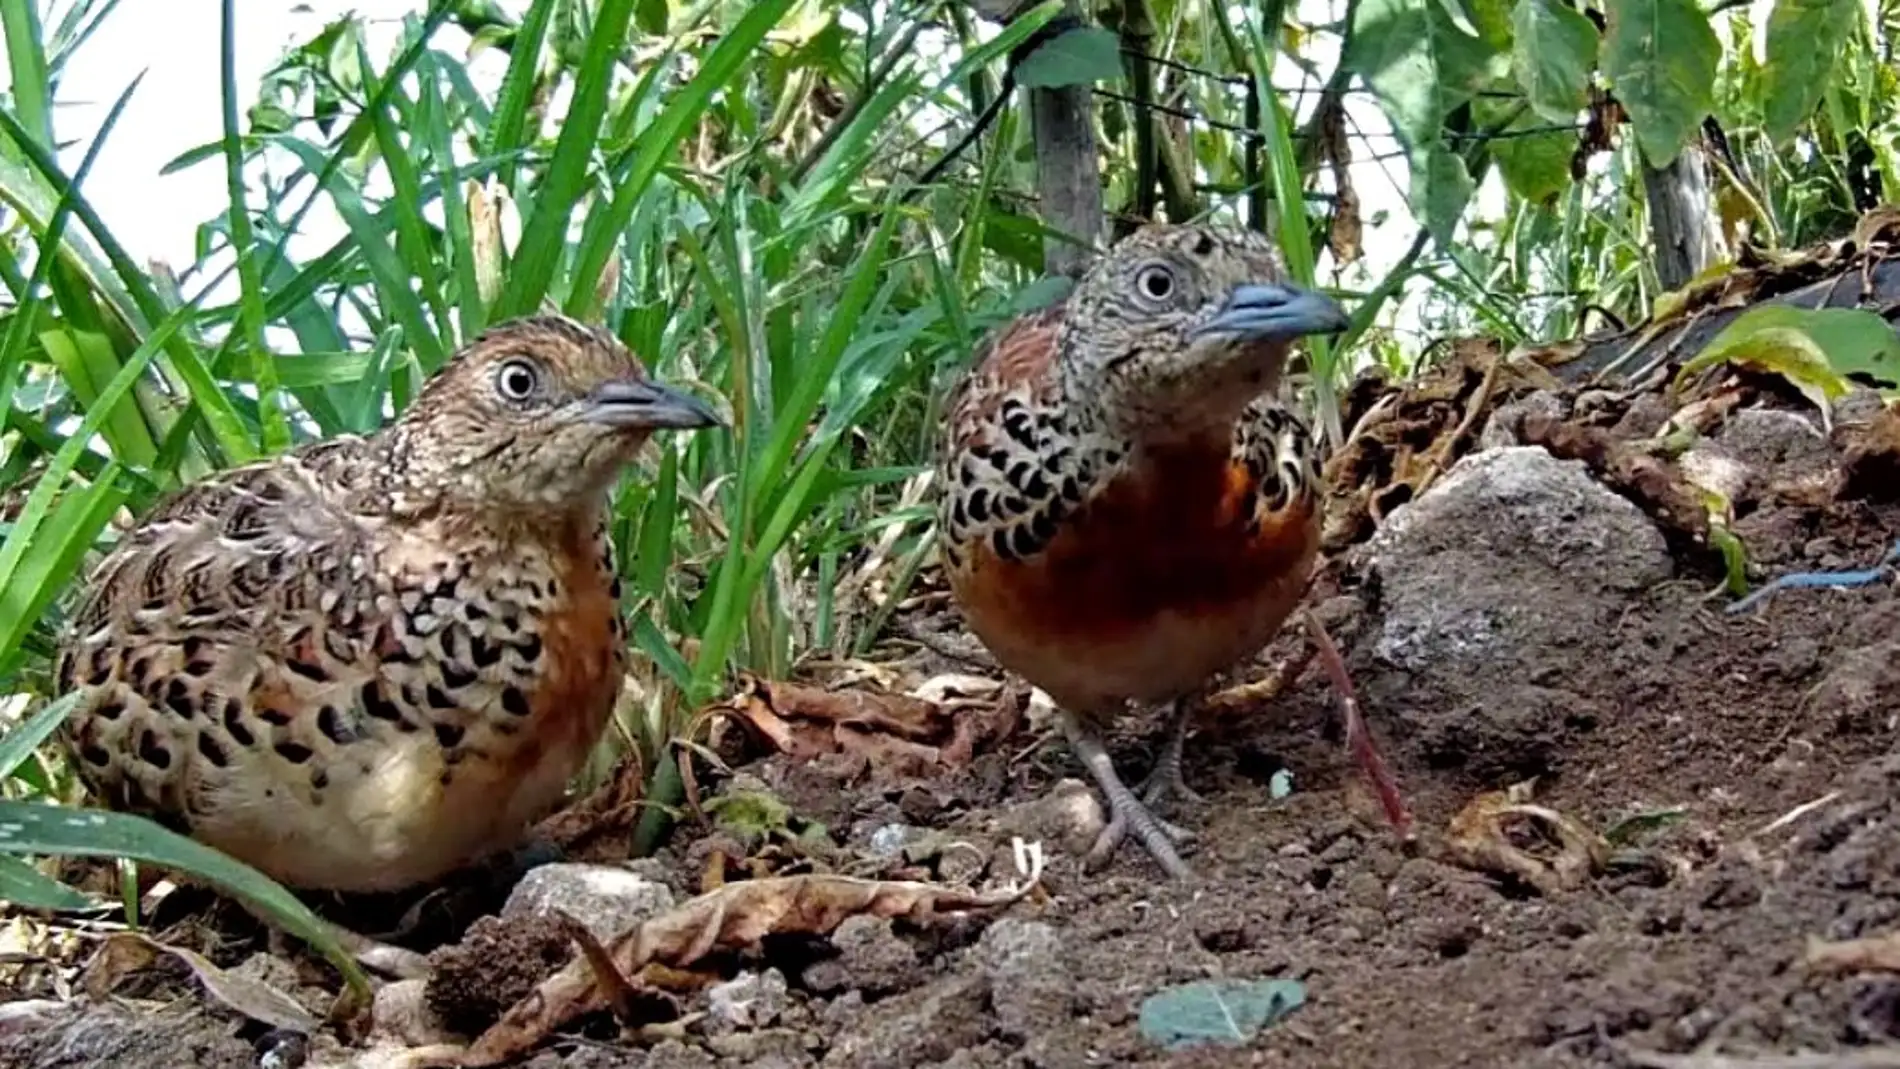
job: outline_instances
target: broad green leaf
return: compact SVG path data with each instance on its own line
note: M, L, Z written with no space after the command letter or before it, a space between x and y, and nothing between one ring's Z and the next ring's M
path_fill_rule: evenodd
M1017 85L1028 88L1058 88L1119 79L1123 74L1119 40L1113 32L1098 26L1074 27L1045 42L1028 55L1016 68Z
M1861 18L1859 0L1776 0L1766 26L1765 63L1762 73L1763 123L1771 138L1780 143L1793 135L1813 112L1832 78L1834 65Z
M1684 364L1681 375L1723 362L1751 364L1783 375L1819 403L1846 393L1851 387L1850 376L1887 391L1900 388L1900 338L1882 316L1869 310L1841 308L1806 309L1789 305L1762 304L1743 312L1707 343L1702 350Z
M1513 44L1513 71L1535 112L1550 123L1569 123L1586 104L1591 75L1596 65L1600 38L1595 26L1580 12L1562 0L1518 0L1511 19L1515 34Z
M1471 98L1492 72L1493 64L1506 58L1481 39L1459 28L1437 0L1360 0L1346 62L1357 71L1380 100L1409 159L1412 170L1407 198L1412 210L1440 244L1447 243L1475 185L1465 165L1442 138L1446 116Z
M29 909L59 912L88 910L100 906L93 899L43 874L22 858L0 854L0 902L6 902Z
M1190 982L1159 991L1143 1000L1137 1021L1141 1033L1148 1041L1172 1052L1200 1046L1242 1046L1304 1004L1307 993L1301 981L1282 979L1223 979Z
M1525 132L1545 125L1543 120L1520 102L1481 99L1474 103L1474 113L1481 127L1489 131L1503 124L1498 136L1488 141L1486 145L1508 189L1530 203L1548 206L1551 199L1569 187L1571 180L1570 162L1577 147L1577 136L1569 131ZM1514 109L1518 114L1512 122L1505 120Z
M0 854L78 856L126 859L174 870L204 881L237 898L288 933L310 944L340 971L354 992L367 999L370 982L352 956L340 945L326 924L281 886L257 870L221 852L173 832L144 817L124 813L0 799Z
M1652 166L1663 167L1673 162L1698 126L1713 108L1713 86L1722 49L1707 17L1693 0L1607 0L1607 29L1602 52L1602 71L1630 117L1641 149Z

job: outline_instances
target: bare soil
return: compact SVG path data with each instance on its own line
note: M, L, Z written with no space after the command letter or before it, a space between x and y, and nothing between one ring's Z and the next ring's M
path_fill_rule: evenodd
M824 829L832 851L813 858L683 825L656 866L685 898L711 863L769 856L774 870L839 869L953 881L1002 880L1010 835L1041 838L1050 857L1042 892L996 916L956 917L926 928L857 917L828 938L768 941L752 955L717 962L722 975L775 969L788 981L787 1005L769 1025L626 1037L610 1020L589 1021L522 1062L534 1066L1021 1067L1274 1065L1311 1069L1635 1066L1654 1052L1842 1052L1900 1041L1900 977L1877 972L1823 973L1804 965L1809 942L1883 935L1900 917L1900 605L1887 582L1851 590L1785 590L1756 611L1729 616L1710 598L1710 558L1670 533L1678 577L1629 595L1590 648L1527 647L1486 667L1555 705L1475 716L1422 704L1418 682L1374 654L1382 594L1344 553L1316 592L1422 834L1416 852L1400 851L1340 742L1336 698L1321 672L1311 669L1271 702L1202 720L1186 751L1186 778L1206 799L1173 812L1202 837L1187 857L1198 879L1173 885L1131 841L1102 873L1084 874L1062 832L1084 774L1057 738L987 741L967 764L937 776L865 781L863 762L796 759L732 742L739 772ZM1615 861L1556 894L1448 859L1444 830L1473 797L1533 778L1540 803L1601 832L1621 824ZM180 1034L174 1006L130 1038L79 1042L77 1017L23 1031L0 1022L0 1065L257 1064L260 1027L202 1008L198 1033ZM1302 979L1306 1004L1244 1046L1167 1054L1140 1034L1141 1000L1173 984L1210 977ZM1805 505L1764 493L1744 518L1751 557L1780 571L1867 566L1900 531L1900 508L1878 501L1813 498ZM1158 717L1137 715L1122 723L1109 746L1130 779L1144 773L1162 741ZM512 998L529 982L487 941L456 972L461 985L489 964ZM910 678L978 670L913 646L889 671ZM974 846L879 862L880 841L922 838ZM1302 649L1291 628L1243 677L1263 675ZM955 633L951 610L927 603L911 629ZM521 952L546 968L547 933L535 932ZM469 999L490 1016L504 1001L479 990ZM1285 769L1294 790L1276 799L1270 784ZM724 782L706 766L701 789L715 794ZM1681 810L1645 825L1625 818Z

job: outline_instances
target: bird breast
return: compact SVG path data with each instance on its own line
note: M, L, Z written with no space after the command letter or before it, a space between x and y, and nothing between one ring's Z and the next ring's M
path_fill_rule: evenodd
M1161 700L1185 692L1266 644L1302 596L1317 554L1320 522L1310 494L1293 498L1276 511L1263 506L1264 488L1246 465L1224 452L1186 449L1150 452L1128 463L1066 517L1039 553L1007 559L986 544L975 544L950 579L972 629L1004 664L1073 709L1087 711L1125 702Z

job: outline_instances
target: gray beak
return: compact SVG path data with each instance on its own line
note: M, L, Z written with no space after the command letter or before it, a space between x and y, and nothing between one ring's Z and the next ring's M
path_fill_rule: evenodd
M1329 296L1285 283L1247 284L1236 287L1222 308L1209 320L1194 331L1195 336L1211 334L1235 334L1247 339L1289 339L1305 335L1339 333L1347 328L1349 320L1339 303Z
M693 429L722 426L724 422L716 411L704 401L677 388L648 380L625 380L601 385L579 404L578 418L613 427L629 427Z

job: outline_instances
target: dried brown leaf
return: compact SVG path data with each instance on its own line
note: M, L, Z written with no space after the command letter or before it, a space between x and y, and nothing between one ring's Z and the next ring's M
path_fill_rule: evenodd
M571 963L516 1005L466 1050L459 1062L466 1067L502 1064L528 1051L554 1031L582 1015L608 1008L614 991L624 992L632 977L655 964L684 969L713 951L751 948L768 934L828 934L850 916L905 917L922 924L939 912L995 909L1018 901L1037 885L1041 873L1035 870L1020 888L987 895L919 883L878 881L831 875L776 877L728 884L647 921L605 947L614 975L606 978L583 957Z
M1600 835L1555 809L1527 802L1528 790L1521 787L1479 795L1453 818L1448 827L1447 848L1454 862L1476 870L1515 877L1549 897L1577 887L1604 869L1610 857L1610 846ZM1527 826L1556 837L1558 850L1543 857L1513 842L1513 832L1522 832Z

